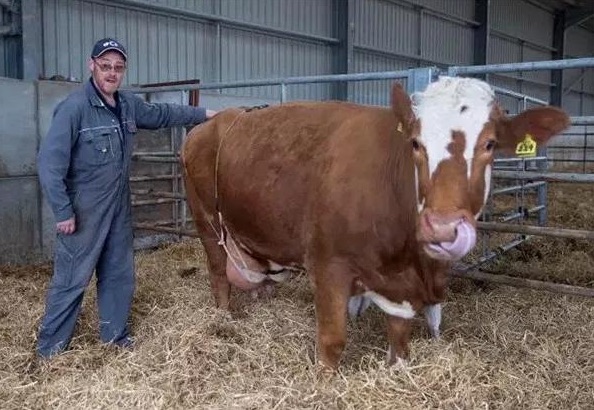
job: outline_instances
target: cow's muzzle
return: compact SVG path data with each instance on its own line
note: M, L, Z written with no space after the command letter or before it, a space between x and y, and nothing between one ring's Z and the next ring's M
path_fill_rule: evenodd
M470 252L476 244L476 230L472 220L464 211L446 216L439 216L425 211L420 216L420 222L418 238L421 243L426 254L430 257L436 259L450 261L459 260Z

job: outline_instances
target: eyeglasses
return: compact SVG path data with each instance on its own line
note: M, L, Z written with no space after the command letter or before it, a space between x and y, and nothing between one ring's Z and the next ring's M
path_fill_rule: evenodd
M96 60L94 60L95 63L99 68L101 72L108 72L112 70L119 74L124 72L126 69L126 65L122 64L111 65L113 64L106 62L100 62Z

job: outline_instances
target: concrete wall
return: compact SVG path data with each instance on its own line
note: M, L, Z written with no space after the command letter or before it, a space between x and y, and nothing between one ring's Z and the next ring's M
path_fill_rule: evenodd
M0 228L0 261L4 263L23 260L34 260L38 258L41 251L41 216L39 210L38 186L35 168L38 139L37 124L37 98L35 85L32 83L0 78L0 92L3 101L0 116Z

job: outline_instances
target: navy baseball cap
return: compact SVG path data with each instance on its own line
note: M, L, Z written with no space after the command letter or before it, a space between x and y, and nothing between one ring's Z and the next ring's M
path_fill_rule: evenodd
M119 42L112 38L105 38L96 42L93 48L91 56L92 58L96 58L108 51L117 51L123 55L125 61L127 58L127 54L125 49Z

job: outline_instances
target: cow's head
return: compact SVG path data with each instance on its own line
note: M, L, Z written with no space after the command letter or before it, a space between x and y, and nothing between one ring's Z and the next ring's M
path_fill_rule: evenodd
M463 257L474 247L476 235L476 221L487 199L490 187L491 167L496 150L511 152L529 133L538 144L545 144L549 139L569 126L570 118L561 110L551 106L529 109L512 118L505 116L496 103L494 93L488 84L477 79L442 77L437 81L430 84L424 92L413 95L413 102L399 85L394 85L392 97L393 108L404 133L410 138L416 170L417 201L419 212L417 236L427 254L434 259L455 260Z

